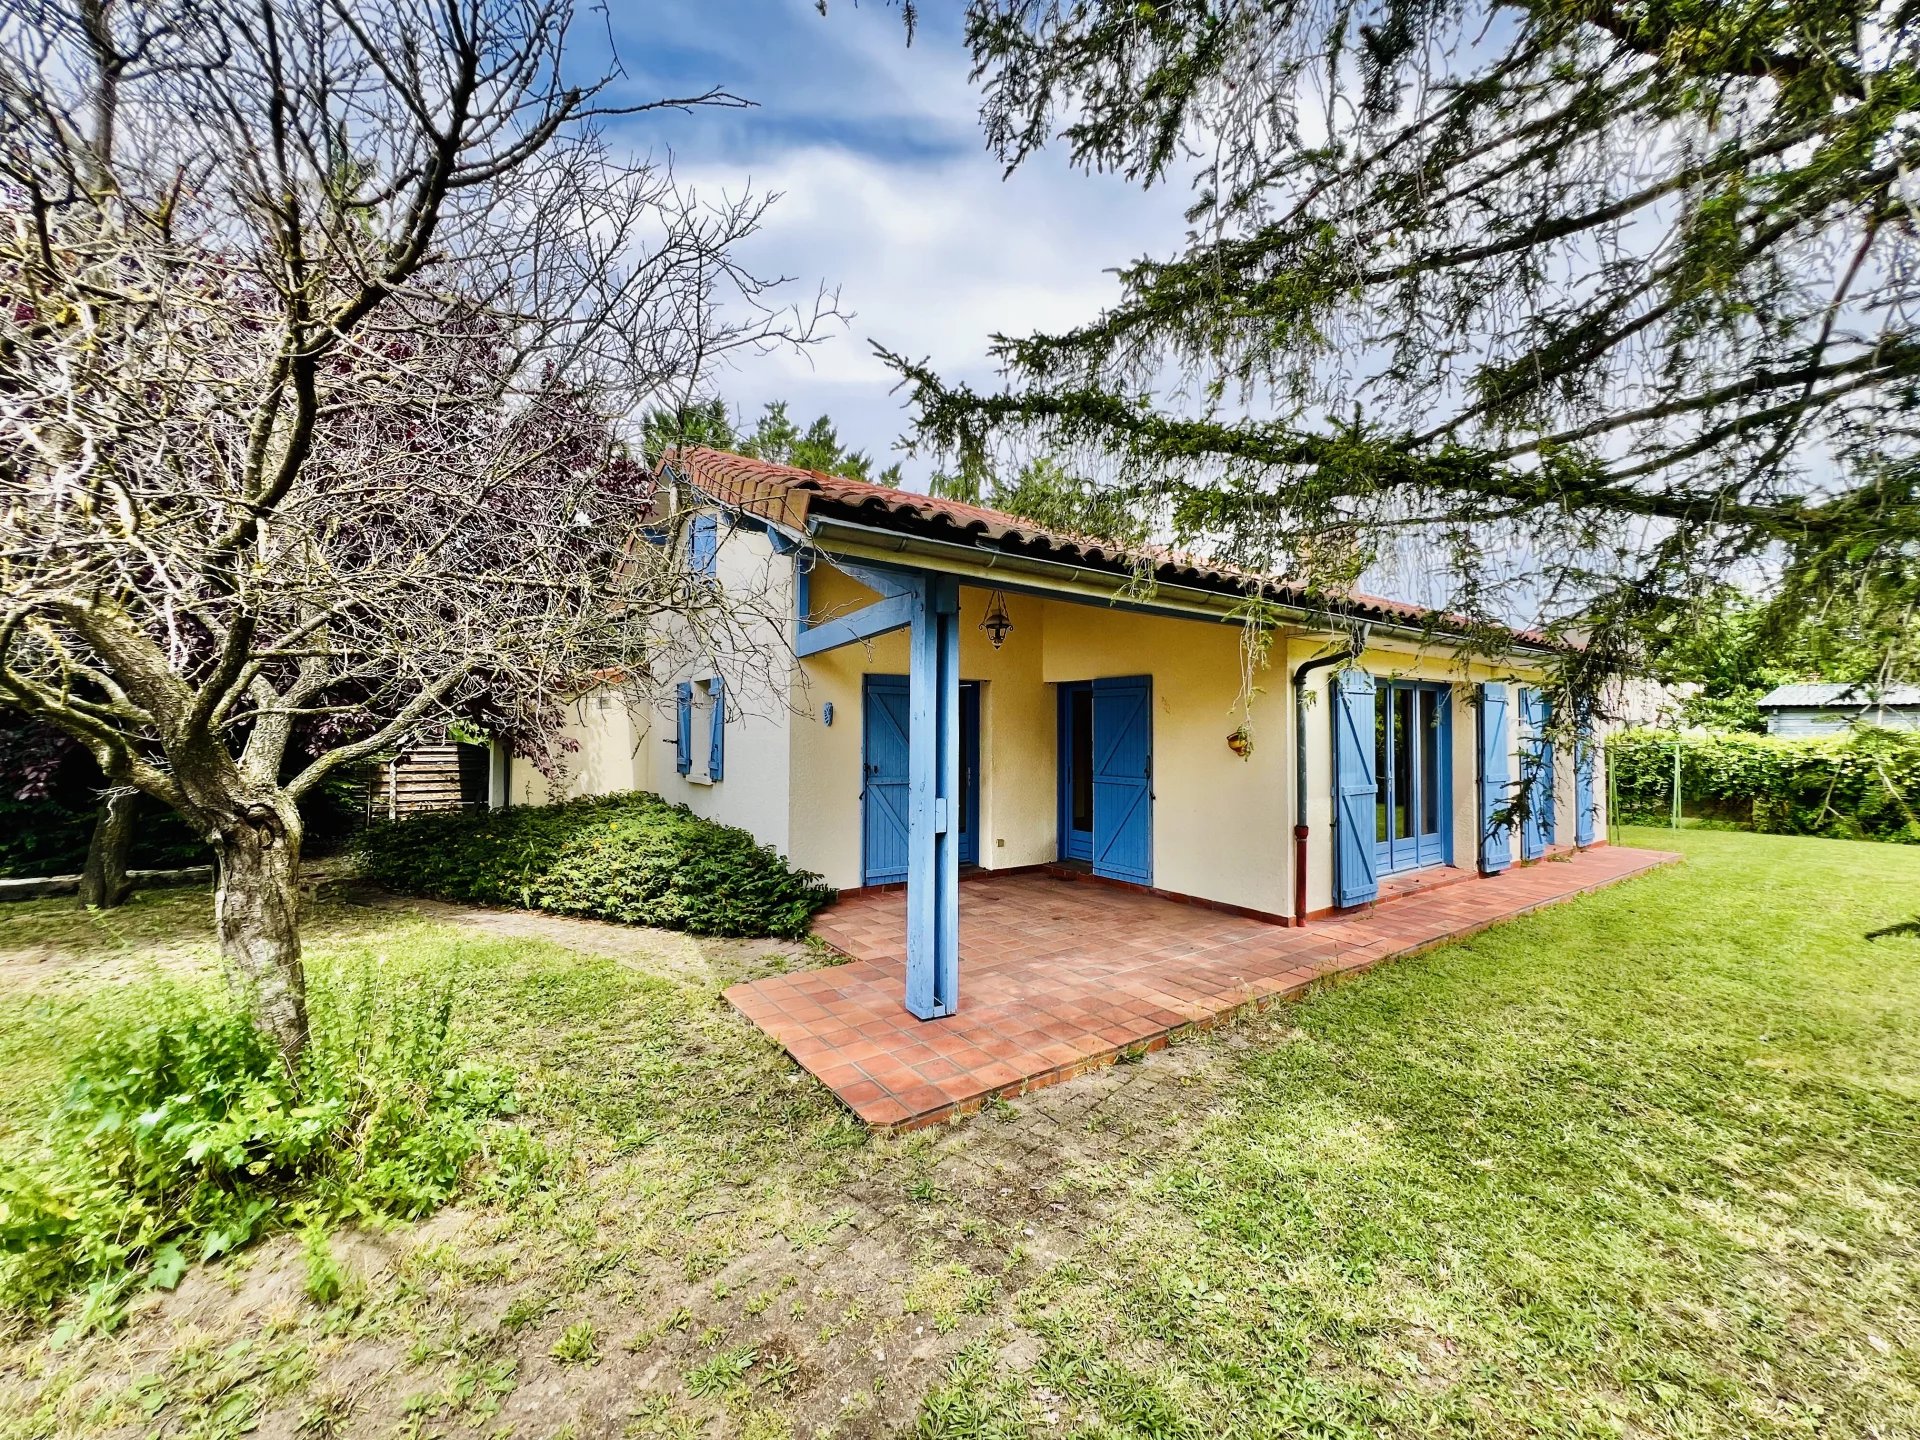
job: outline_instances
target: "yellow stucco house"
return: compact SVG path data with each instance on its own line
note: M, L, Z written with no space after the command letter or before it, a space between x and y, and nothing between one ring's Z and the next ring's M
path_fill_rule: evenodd
M1604 835L1598 747L1583 742L1553 754L1540 682L1550 652L1542 636L1516 633L1505 655L1469 654L1415 607L1356 595L1329 614L1278 584L1161 555L1132 555L989 510L697 448L662 468L678 530L664 539L714 585L754 589L772 617L764 643L780 655L773 695L746 695L724 657L670 681L656 709L636 708L608 690L575 701L571 768L557 788L536 775L496 775L496 799L518 804L622 789L648 789L752 834L841 889L907 887L907 1009L925 1019L953 1011L959 959L957 886L964 875L1048 866L1288 925L1308 924L1434 877L1488 874ZM1255 587L1281 617L1249 686L1243 682L1246 596ZM1523 774L1533 789L1518 832L1504 823Z

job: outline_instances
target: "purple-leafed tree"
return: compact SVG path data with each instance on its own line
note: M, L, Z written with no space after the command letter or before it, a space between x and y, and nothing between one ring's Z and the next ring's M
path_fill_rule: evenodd
M4 775L5 792L16 801L43 800L51 794L65 765L73 758L78 748L73 740L62 732L17 714L0 714L0 775Z
M704 205L660 162L623 160L605 133L608 118L739 102L723 92L624 103L610 74L579 73L565 0L39 0L0 20L0 701L83 743L112 781L172 805L216 851L220 946L259 1023L295 1070L308 1037L298 921L301 800L332 772L439 720L482 712L535 748L557 721L555 697L590 673L616 670L641 685L689 635L718 648L760 621L753 602L691 581L637 531L660 520L643 470L627 459L622 417L686 396L729 352L808 340L829 303L780 310L771 287L734 259L768 201L738 196Z

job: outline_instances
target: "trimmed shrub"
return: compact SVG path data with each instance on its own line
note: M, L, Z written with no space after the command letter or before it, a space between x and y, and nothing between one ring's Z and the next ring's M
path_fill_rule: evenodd
M1622 819L1664 819L1670 812L1676 743L1680 747L1682 806L1686 814L1747 825L1765 832L1920 844L1920 732L1862 728L1839 735L1809 738L1639 730L1621 732L1608 739L1608 763Z
M223 984L155 982L112 992L87 1007L87 1041L72 1058L41 1134L0 1151L0 1310L44 1312L75 1290L85 1294L69 1325L82 1330L114 1323L127 1296L143 1285L171 1287L189 1264L233 1251L265 1232L353 1217L411 1218L426 1213L451 1194L479 1147L481 1122L515 1108L511 1085L500 1071L462 1063L449 1039L450 997L396 986L377 971L368 968L320 978L309 995L315 1034L296 1089L274 1051Z
M629 792L545 806L474 812L437 812L370 827L357 841L364 875L393 890L461 901L521 907L718 936L803 936L814 916L836 893L815 874L793 870L773 848L759 845L745 830L716 824L648 792Z

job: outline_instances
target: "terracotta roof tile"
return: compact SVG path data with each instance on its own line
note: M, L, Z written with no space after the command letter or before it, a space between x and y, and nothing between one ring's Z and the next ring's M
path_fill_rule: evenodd
M1043 528L1017 516L976 505L766 461L705 447L688 447L667 457L684 478L715 500L799 531L816 514L959 543L987 542L993 548L1083 564L1122 576L1144 572L1163 582L1244 595L1257 589L1278 603L1412 625L1463 628L1469 623L1459 616L1438 615L1411 603L1355 592L1318 598L1278 577L1205 562L1163 547L1126 548L1100 539ZM1536 630L1515 630L1514 639L1533 645L1547 645L1547 636Z

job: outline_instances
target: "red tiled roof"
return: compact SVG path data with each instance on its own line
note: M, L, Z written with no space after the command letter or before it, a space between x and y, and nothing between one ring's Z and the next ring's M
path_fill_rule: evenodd
M1246 596L1256 590L1277 603L1406 625L1464 629L1468 623L1460 617L1440 616L1410 603L1354 592L1318 598L1280 578L1211 564L1159 547L1130 548L1093 538L1043 528L1017 516L971 504L761 460L706 447L689 447L668 456L684 478L716 501L801 532L810 516L819 515L909 534L1087 566L1123 577L1145 572L1161 582ZM1539 630L1516 630L1513 638L1535 646L1550 643Z

